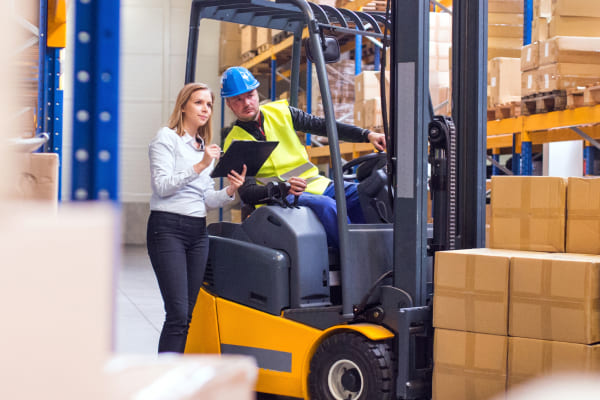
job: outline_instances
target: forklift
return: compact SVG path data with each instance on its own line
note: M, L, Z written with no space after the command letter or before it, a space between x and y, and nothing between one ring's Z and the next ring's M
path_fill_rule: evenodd
M338 216L339 249L328 248L324 229L311 210L282 202L282 191L273 190L270 204L258 208L240 223L219 222L208 226L210 243L206 277L194 308L185 353L241 354L255 357L259 368L256 390L261 394L321 400L431 399L433 359L432 299L433 295L433 258L436 251L483 246L485 209L485 84L483 89L486 28L479 30L488 16L473 20L473 15L487 15L486 0L456 1L454 29L454 69L460 71L475 67L470 80L455 72L453 79L454 107L461 106L470 112L454 113L459 122L457 128L450 117L434 115L428 88L429 0L388 0L386 12L360 12L297 0L192 0L185 83L194 81L201 18L287 31L293 35L290 86L290 105L297 106L302 48L316 70L325 115ZM390 51L390 99L385 98L385 79L381 79L382 108L388 151L369 154L342 165L326 65L339 59L340 51L336 35L343 34L369 36L383 43L382 72L385 68L386 51ZM343 180L356 180L367 224L348 224ZM427 226L428 186L432 202L433 226Z

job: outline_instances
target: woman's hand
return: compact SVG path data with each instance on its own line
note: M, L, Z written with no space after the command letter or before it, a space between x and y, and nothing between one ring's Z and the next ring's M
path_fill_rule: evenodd
M246 173L247 169L246 165L244 163L241 174L237 173L235 170L231 170L227 177L230 183L230 185L226 189L227 194L231 197L235 192L238 188L242 186L245 180Z
M209 167L213 159L214 160L218 160L220 156L221 152L221 148L216 144L211 144L206 146L204 150L204 155L202 160L198 163L194 165L194 170L199 174L203 170Z

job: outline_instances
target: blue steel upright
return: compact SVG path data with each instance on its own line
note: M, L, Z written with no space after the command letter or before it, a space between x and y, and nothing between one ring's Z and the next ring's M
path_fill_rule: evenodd
M532 144L527 134L522 136L526 136L526 140L522 140L521 145L521 166L520 170L521 174L527 176L532 175ZM523 45L527 45L531 44L532 38L533 3L533 0L524 0L524 20ZM513 165L516 160L513 159Z
M73 160L71 198L78 201L91 200L119 200L118 184L119 102L119 40L120 0L95 1L82 0L76 2L74 86L73 135Z
M45 147L44 151L57 153L60 161L62 158L62 145L63 123L63 90L60 89L60 75L61 71L60 62L60 48L52 48L46 48L45 82L46 100L46 114L44 131L48 133L49 139ZM61 200L62 186L62 162L59 162L59 171L58 175L59 179L58 196L59 201Z
M47 124L47 107L48 99L46 66L47 66L46 54L47 38L47 0L39 0L39 39L38 70L38 94L36 116L36 134L42 133L47 131L46 122Z

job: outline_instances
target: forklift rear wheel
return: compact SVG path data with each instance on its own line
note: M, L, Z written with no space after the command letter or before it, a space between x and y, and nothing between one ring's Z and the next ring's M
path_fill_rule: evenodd
M341 400L392 399L393 387L393 365L391 361L391 350L388 342L374 342L359 334L352 332L346 332L335 334L324 340L315 353L311 361L308 386L311 399L328 400Z

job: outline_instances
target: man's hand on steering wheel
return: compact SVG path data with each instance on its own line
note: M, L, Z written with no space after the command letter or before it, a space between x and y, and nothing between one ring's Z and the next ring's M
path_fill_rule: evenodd
M385 151L386 147L386 139L384 134L375 132L370 132L367 137L369 141L377 150L381 151Z

